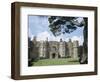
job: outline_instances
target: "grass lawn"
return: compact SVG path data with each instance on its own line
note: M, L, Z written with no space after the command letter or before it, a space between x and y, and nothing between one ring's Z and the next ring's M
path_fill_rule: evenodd
M41 59L35 62L32 62L33 66L42 66L55 65L70 65L79 64L79 61L71 58L61 58L59 59Z

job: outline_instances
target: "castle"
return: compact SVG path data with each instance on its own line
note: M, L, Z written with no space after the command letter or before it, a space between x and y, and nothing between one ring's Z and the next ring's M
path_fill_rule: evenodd
M62 58L71 58L78 59L78 54L79 56L78 49L79 45L78 41L74 41L72 42L70 38L68 42L64 41L61 39L58 41L48 41L48 37L47 40L43 41L37 41L36 36L35 36L31 42L29 39L28 43L29 41L29 58L34 59L38 58L39 59L47 59Z

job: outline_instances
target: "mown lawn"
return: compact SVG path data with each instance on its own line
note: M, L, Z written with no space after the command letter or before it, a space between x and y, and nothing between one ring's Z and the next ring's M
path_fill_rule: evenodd
M55 65L66 65L79 64L79 61L71 58L62 58L58 59L41 59L35 62L32 62L32 65L35 66L42 66Z

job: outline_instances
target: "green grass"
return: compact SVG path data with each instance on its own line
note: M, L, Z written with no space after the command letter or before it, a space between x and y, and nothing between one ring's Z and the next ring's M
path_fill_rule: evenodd
M33 66L43 66L56 65L70 65L79 64L79 61L71 58L61 58L59 59L41 59L35 62L32 62Z

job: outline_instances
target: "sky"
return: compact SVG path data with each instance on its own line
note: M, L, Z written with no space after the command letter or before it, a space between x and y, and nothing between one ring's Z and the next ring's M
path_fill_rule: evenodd
M49 26L48 16L38 16L32 15L28 16L28 35L31 39L32 40L34 36L36 36L38 41L45 41L48 36L48 40L51 41L60 41L61 38L62 40L68 42L69 38L70 39L73 41L78 40L79 41L79 45L82 45L83 43L83 31L84 27L82 28L78 27L76 30L69 34L68 33L64 34L62 34L59 36L55 37L50 30L48 26ZM81 16L79 19L78 17L78 21L81 22L83 18Z

